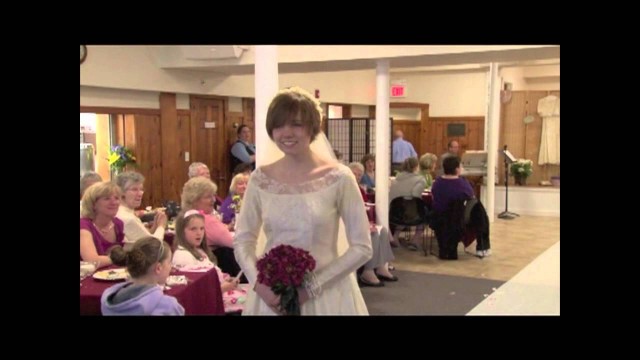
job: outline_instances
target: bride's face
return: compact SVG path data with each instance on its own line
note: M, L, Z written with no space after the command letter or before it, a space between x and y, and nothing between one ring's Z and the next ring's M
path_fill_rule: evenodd
M288 124L278 128L274 128L272 133L274 141L281 151L288 155L296 155L308 151L310 144L310 136L307 130L307 128L300 123L290 125Z

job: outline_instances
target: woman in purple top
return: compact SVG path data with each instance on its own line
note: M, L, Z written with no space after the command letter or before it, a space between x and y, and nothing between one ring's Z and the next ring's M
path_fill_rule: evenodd
M457 200L467 200L475 197L472 187L466 179L459 176L462 170L460 158L456 156L450 156L443 159L443 166L444 174L436 179L432 186L432 190L433 202L432 203L433 213L430 227L434 229L439 247L439 258L444 259L453 260L457 259L457 249L458 235L447 226L452 220L451 215L447 213L451 203Z
M249 175L243 174L245 173L241 173L234 176L231 182L230 188L230 192L228 196L223 202L221 206L220 210L222 214L222 222L226 224L232 223L235 219L236 215L236 211L240 212L239 211L244 194L248 184L249 179ZM240 201L236 204L232 198L236 195L240 196Z
M432 186L431 190L433 198L432 206L434 211L438 212L442 212L446 211L451 201L461 199L469 199L475 197L473 190L467 179L459 177L462 170L462 166L459 157L455 156L444 158L443 163L444 174L436 179Z
M85 192L81 201L80 234L80 260L98 262L100 267L111 265L112 262L108 255L110 248L115 245L122 245L124 238L124 225L122 221L115 217L117 213L120 203L121 192L119 187L115 183L109 182L99 182L89 187Z

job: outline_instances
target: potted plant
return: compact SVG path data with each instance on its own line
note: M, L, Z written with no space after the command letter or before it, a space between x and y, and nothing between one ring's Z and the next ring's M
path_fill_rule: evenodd
M110 168L116 176L117 175L124 170L127 165L136 165L136 158L133 153L131 149L120 145L116 145L110 150L108 159Z
M510 165L510 174L514 177L516 185L525 185L527 177L531 175L533 171L532 166L533 163L532 160L524 159L519 159Z

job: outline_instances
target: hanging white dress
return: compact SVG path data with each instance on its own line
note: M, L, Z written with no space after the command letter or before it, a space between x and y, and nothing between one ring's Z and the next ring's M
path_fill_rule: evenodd
M319 294L302 305L301 315L369 315L355 276L356 270L370 259L372 254L369 224L358 186L349 168L341 164L321 178L294 185L281 183L269 177L259 168L252 173L244 198L234 240L236 258L253 288L257 277L256 262L264 244L264 253L281 243L308 250L316 260L315 281L320 290ZM249 291L242 315L276 315L272 310L253 290ZM260 245L258 230L262 224L267 243Z
M556 96L550 95L539 100L538 105L538 112L542 119L542 131L538 164L541 165L547 164L560 165L560 99Z

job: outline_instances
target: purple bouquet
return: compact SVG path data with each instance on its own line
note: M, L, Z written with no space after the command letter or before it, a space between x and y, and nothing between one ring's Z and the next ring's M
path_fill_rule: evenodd
M287 315L300 315L301 311L298 296L297 288L303 285L307 274L315 269L316 264L315 260L308 251L288 245L280 245L273 248L257 261L258 277L258 282L269 286L274 293L280 296L280 305Z

